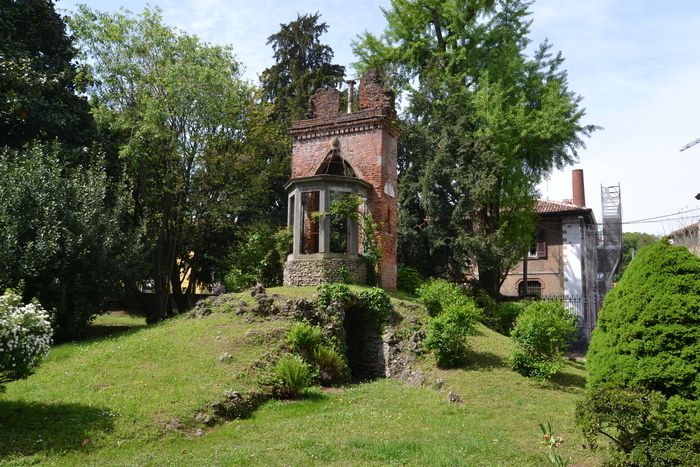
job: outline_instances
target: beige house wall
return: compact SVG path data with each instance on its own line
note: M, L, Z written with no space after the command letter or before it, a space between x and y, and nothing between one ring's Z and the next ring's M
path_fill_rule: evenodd
M538 227L543 233L546 244L547 254L545 258L528 258L528 281L538 280L542 285L542 295L562 295L564 291L563 275L562 271L563 263L562 230L561 219L540 221ZM523 279L523 262L521 261L511 269L501 287L501 294L508 296L518 296L518 285Z

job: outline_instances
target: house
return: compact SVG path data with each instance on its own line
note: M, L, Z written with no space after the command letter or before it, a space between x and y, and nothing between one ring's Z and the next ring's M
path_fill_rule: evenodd
M596 243L597 225L592 209L585 206L585 195L583 187L583 171L575 170L573 174L573 200L558 201L546 200L538 200L535 208L538 215L537 232L527 256L510 270L501 288L501 293L506 296L558 296L581 297L595 292L596 268Z
M610 284L612 275L619 261L621 232L619 197L619 186L616 201L606 207L605 201L608 188L603 188L603 229L599 228L592 209L586 206L583 173L581 169L572 172L572 189L573 199L561 201L539 200L535 208L538 215L537 231L527 256L510 270L501 287L501 295L513 297L544 297L562 299L579 317L584 339L588 340L593 329L603 296Z
M673 232L667 236L673 245L678 245L687 247L691 252L697 256L700 256L700 221L684 227Z

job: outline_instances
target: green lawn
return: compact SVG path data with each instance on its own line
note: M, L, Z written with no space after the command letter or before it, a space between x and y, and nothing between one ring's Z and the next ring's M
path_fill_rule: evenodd
M277 347L287 323L279 320L245 322L247 318L230 313L216 313L200 319L177 318L153 327L126 315L99 318L97 325L135 326L111 337L57 346L35 375L26 380L11 383L0 399L0 464L91 465L546 465L544 448L537 424L552 419L576 465L598 465L600 460L580 447L582 441L573 424L573 411L586 377L580 365L571 362L553 384L540 384L521 377L506 367L511 340L482 327L472 339L474 351L469 366L449 371L435 369L429 356L417 362L427 379L423 387L408 386L396 380L383 380L326 391L314 390L302 402L269 401L250 418L217 425L196 436L193 414L228 390L249 390L255 382L250 370L255 362ZM163 427L175 417L187 425L183 432L169 433ZM459 404L446 401L449 390L461 396ZM219 357L226 352L233 357L223 363ZM287 289L272 289L270 293L286 293ZM307 297L310 291L296 290Z

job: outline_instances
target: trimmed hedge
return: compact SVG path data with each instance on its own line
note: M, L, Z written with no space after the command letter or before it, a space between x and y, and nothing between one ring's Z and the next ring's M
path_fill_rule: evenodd
M620 457L615 461L625 465L698 465L700 449L700 260L683 247L675 247L663 240L642 250L630 265L617 285L606 297L587 355L589 374L589 393L576 410L578 422L592 445L600 434L613 441L620 432L628 438L615 443ZM634 394L641 401L620 410L617 406L622 394ZM638 430L639 421L648 419L653 423L646 423ZM612 402L605 404L601 392ZM650 407L648 401L657 401Z

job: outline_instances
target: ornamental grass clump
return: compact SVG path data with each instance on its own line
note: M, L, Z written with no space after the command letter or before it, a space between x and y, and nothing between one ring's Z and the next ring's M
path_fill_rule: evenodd
M516 345L511 356L511 364L513 369L524 376L544 380L548 380L558 372L563 365L562 358L570 340L576 329L576 316L560 302L536 301L529 304L518 318L511 335Z
M292 325L286 336L287 342L293 352L300 354L305 360L310 361L316 350L323 341L323 334L320 327L311 325L305 322L300 322Z
M314 384L315 377L311 366L300 357L296 355L284 355L278 362L274 369L275 379L275 387L276 391L281 397L290 399L299 398L305 390Z
M6 291L0 298L0 391L4 390L4 385L12 381L26 378L31 375L41 362L49 353L51 342L52 330L48 314L38 303L23 304L21 296L13 291Z

